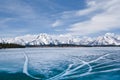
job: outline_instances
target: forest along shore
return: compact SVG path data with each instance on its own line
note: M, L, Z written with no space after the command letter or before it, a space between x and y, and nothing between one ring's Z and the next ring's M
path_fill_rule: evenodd
M25 46L17 44L11 43L0 43L0 49L5 48L25 48Z
M33 47L120 47L120 45L82 45L68 44L61 44L55 45L51 44L47 45L23 45L11 43L0 43L0 49L9 48L24 48L28 47L26 48Z

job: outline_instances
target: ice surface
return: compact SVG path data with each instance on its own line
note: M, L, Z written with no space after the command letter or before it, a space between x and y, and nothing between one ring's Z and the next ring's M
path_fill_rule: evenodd
M112 74L119 77L120 78L118 73L120 72L120 48L112 47L106 48L101 47L99 48L33 48L15 49L1 49L0 52L0 72L5 72L12 73L21 72L32 78L36 79L51 80L62 80L60 79L67 80L76 80L87 76L91 76L99 74L102 74L102 78L103 76L107 76L106 74L107 72L109 76L112 72ZM42 78L41 76L42 74ZM97 78L96 80L98 80ZM117 80L116 78L115 80ZM117 73L114 73L115 72Z

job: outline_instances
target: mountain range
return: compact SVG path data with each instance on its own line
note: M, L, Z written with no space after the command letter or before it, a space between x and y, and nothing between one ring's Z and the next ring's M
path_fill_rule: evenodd
M50 35L43 33L42 33L38 35L26 35L13 38L2 38L0 39L0 43L11 43L23 45L27 46L34 45L40 46L41 45L57 45L66 44L70 45L68 44L77 45L86 45L95 46L108 45L112 45L119 46L120 44L120 35L117 35L113 33L106 33L105 35L96 37L95 38L87 37L82 37L82 38L77 36L67 35Z

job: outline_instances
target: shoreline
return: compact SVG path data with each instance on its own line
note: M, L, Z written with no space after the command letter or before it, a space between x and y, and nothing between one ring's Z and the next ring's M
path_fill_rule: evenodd
M120 46L91 46L87 47L79 46L75 47L77 46L66 46L68 47L64 46L61 47L59 46L54 47L52 46L53 47L49 46L45 47L47 46L43 46L41 47L24 47L20 48L22 47L17 47L5 48L0 48L1 49L15 49L22 48L20 49L25 48L90 48L103 47L120 47Z
M70 48L68 47L72 48L83 47L120 47L120 45L83 45L69 44L60 44L56 45L52 44L46 45L23 45L11 43L0 43L0 49L13 48L68 48L66 47Z

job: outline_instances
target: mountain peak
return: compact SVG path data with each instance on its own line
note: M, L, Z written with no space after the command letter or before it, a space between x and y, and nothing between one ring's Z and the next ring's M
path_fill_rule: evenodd
M115 36L115 34L113 33L106 33L105 36Z

